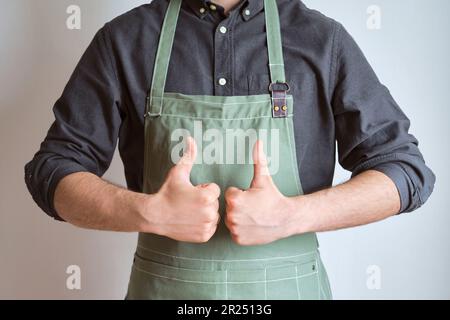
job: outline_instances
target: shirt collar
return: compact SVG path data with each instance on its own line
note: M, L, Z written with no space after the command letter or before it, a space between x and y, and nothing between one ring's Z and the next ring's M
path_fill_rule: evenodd
M264 6L264 0L242 0L245 2L241 8L241 15L246 22L263 10ZM199 18L203 19L207 15L209 10L210 10L209 6L210 2L215 2L210 0L182 0L186 2L191 9Z
M183 0L199 18L203 19L207 14L208 12L208 7L206 4L207 1L205 0Z
M254 17L264 9L264 0L246 0L247 4L243 6L241 13L244 20L247 21Z

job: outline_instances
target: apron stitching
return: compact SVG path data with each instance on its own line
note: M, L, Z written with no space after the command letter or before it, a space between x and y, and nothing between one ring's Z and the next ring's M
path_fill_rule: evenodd
M322 296L323 294L323 290L321 282L320 272L318 272L318 277L317 277L319 293L319 298L317 299L322 300L323 300Z
M296 282L297 296L298 300L301 300L300 289L299 291L298 275L298 268L296 264L295 268L296 276Z
M228 270L224 270L226 271L225 276L225 293L226 295L225 300L228 300Z
M322 263L320 259L320 255L318 253L317 255L317 259L316 263L317 269L317 278L319 289L319 300L326 300L327 295L326 295L324 290L323 288L322 277L320 276L322 269Z
M318 270L318 275L317 279L319 292L319 300L322 300L323 290L321 280L319 269L318 262L316 262L317 270L318 268L317 272Z
M188 270L192 271L192 270L204 272L219 272L217 271L212 270L194 269L182 268L170 265L164 265L164 268L167 268L177 270L181 270L185 271ZM274 269L291 267L293 264L291 263L287 264L285 264L266 267L264 268L265 270L270 269ZM294 264L307 264L309 262L302 263L298 263L298 262ZM140 258L139 259L144 260L146 259L139 256L136 257ZM162 265L160 264L162 263L155 262L153 262L153 263ZM240 271L247 271L249 270L243 269ZM239 269L237 270L231 270L234 271L239 271ZM228 269L226 269L224 270L228 272Z
M197 269L189 268L191 269L186 268L182 268L170 265L164 265L164 268L186 271L187 270L191 271L208 272L217 272L219 271L209 270ZM274 269L291 267L292 265L292 263L288 264L278 265L266 267L263 269ZM246 269L238 269L236 270L231 270L234 271L249 271ZM302 263L295 263L298 264L304 264ZM156 262L156 264L162 264ZM224 270L227 271L228 271L228 269ZM257 269L255 270L259 270L261 269ZM139 258L142 259L144 258Z
M265 290L265 300L267 300L267 268L265 268L264 270L264 274Z
M171 97L152 97L157 99L172 100L185 101L199 103L210 104L215 105L213 104L226 106L229 105L241 105L239 104L246 105L251 104L266 103L271 102L272 99L273 101L273 98L265 99L267 100L262 100L246 102L232 102L228 103L218 102L211 102L200 100L196 100L186 99ZM292 100L294 98L289 96L285 98L288 100Z
M323 284L320 272L318 274L318 280L320 285L319 286L320 291L319 292L319 297L321 297L320 299L324 300L327 299L327 295L324 290ZM322 264L321 266L321 271L322 269ZM319 264L319 263L320 262L316 263ZM319 266L318 267L319 269Z
M294 167L292 166L297 165L299 164L295 162L295 159L293 155L293 148L292 146L290 134L288 134L288 142L290 150L292 167L293 172L294 176L296 175L296 171ZM300 194L300 188L298 184L298 179L295 179L296 183L296 186L298 194ZM287 124L290 129L290 123L287 123ZM285 121L288 122L288 121L287 117Z
M326 299L326 295L325 293L322 285L320 285L320 296L321 298L319 299L324 300ZM319 276L320 278L320 275Z
M170 280L189 283L215 284L217 285L220 284L220 285L227 284L225 285L232 284L247 284L268 283L277 282L297 279L311 276L315 274L317 274L317 272L318 271L307 274L294 277L290 277L271 280L263 281L262 280L256 281L210 281L212 282L204 281L186 280L177 278L169 277L149 272L138 267L134 265L135 266L132 267L141 272L157 277Z
M272 118L272 116L262 116L243 118L217 118L199 117L187 116L171 114L166 114L164 113L159 116L163 116L177 118L192 119L211 120L229 121L248 120L258 119L265 118ZM291 115L287 116L289 117L289 118L294 116Z
M186 257L178 256L168 254L155 250L146 248L140 245L137 247L147 251L170 257L175 258L187 260L198 261L204 261L225 262L242 262L247 261L245 262L262 261L269 261L274 260L285 259L294 258L307 255L310 254L315 253L315 251L313 251L297 255L282 257L265 258L253 259L232 260L210 259L190 258Z

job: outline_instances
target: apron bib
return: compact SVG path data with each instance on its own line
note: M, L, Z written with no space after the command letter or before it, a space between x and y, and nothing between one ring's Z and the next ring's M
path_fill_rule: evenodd
M257 139L261 139L264 143L273 180L283 194L287 196L295 196L303 194L298 171L293 128L294 104L293 97L287 93L289 88L286 82L278 11L276 0L265 0L265 9L271 83L267 94L246 96L204 96L165 92L166 78L182 0L171 0L165 17L155 64L152 85L146 106L144 175L143 192L150 194L158 192L174 162L174 157L181 151L185 138L190 135L196 140L198 147L198 157L191 174L191 181L194 185L213 182L221 187L220 210L221 220L216 233L209 242L202 244L184 243L153 234L140 234L129 285L127 299L202 299L331 299L331 293L327 276L319 255L316 234L308 234L293 236L267 245L244 247L234 243L224 223L225 205L223 195L227 188L232 186L247 190L253 178L252 148Z

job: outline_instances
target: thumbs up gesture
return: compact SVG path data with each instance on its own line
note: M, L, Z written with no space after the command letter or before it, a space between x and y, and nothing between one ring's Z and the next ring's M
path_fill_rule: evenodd
M240 245L260 245L269 243L292 235L290 225L290 219L289 209L292 205L287 197L280 192L274 183L270 175L266 156L263 149L263 145L261 141L257 141L253 150L254 170L254 176L249 189L245 191L232 187L227 190L225 196L227 213L225 222L229 230L234 241Z
M158 234L171 238L178 241L197 243L203 243L209 241L214 234L220 219L219 210L220 187L214 183L195 186L190 183L190 174L194 164L197 154L197 146L193 137L187 138L187 149L180 161L169 172L165 182L159 191L155 196L159 198L157 202L159 215L154 223L158 225Z

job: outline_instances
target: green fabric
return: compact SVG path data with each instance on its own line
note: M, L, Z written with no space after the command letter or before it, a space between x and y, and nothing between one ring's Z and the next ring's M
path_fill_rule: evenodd
M195 138L198 144L199 158L191 173L191 180L194 185L213 182L219 185L222 191L220 202L220 215L225 216L224 192L231 186L247 190L253 177L253 167L251 153L256 137L264 141L267 155L273 165L278 157L278 166L274 165L272 178L282 193L287 196L303 195L297 164L293 127L293 97L288 95L287 103L289 114L286 118L273 118L270 94L246 96L196 96L164 92L165 82L181 0L171 0L163 28L155 68L156 75L153 80L145 124L145 150L143 192L151 194L158 191L173 163L172 153L183 140L187 132ZM183 243L152 234L140 234L128 291L127 299L330 299L331 293L327 276L319 255L316 234L298 235L263 246L240 246L234 243L222 219L217 231L211 240L204 244ZM283 58L276 0L265 0L270 67L273 81L284 81ZM239 140L246 146L245 156L238 161L237 154L230 158L230 154L237 153ZM222 148L210 151L212 141ZM209 156L216 156L216 162L209 163ZM181 135L181 130L187 130Z
M265 1L265 14L266 24L267 40L269 60L271 62L269 63L271 78L271 82L274 83L279 82L284 83L286 82L285 73L283 53L278 10L277 6L276 1Z
M151 112L151 110L155 110L157 116L160 113L162 108L161 99L159 104L152 101L152 97L163 97L170 58L174 41L178 18L182 1L178 0L176 1L170 1L169 5L163 25L157 53L152 82L152 86L147 106L147 112Z

